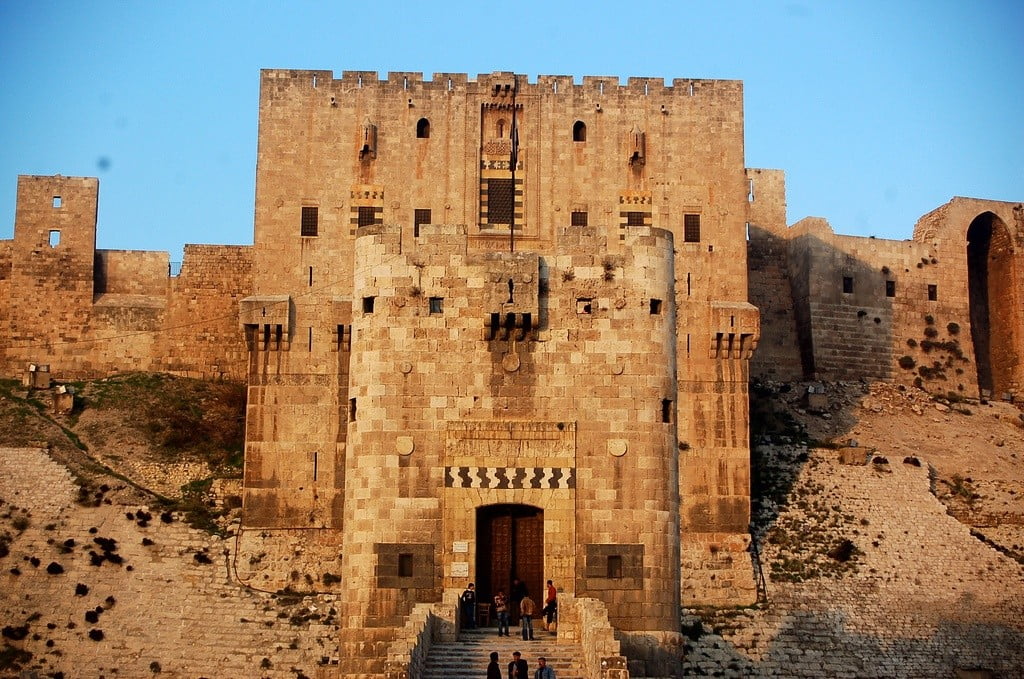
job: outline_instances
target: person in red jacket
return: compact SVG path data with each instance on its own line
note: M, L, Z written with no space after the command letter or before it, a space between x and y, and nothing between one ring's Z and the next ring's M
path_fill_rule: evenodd
M540 614L546 616L546 622L545 629L549 628L556 614L557 608L557 591L553 584L552 580L547 580L547 592L545 600L545 605Z

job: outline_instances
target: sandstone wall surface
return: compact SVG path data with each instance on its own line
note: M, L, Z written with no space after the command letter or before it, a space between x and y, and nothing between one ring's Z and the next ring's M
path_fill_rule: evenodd
M798 356L806 379L877 379L919 386L933 392L971 397L985 395L1010 398L1019 393L1024 362L1024 306L1020 299L1020 273L1024 266L1024 243L1020 204L957 198L919 220L912 240L899 241L837 235L823 218L806 218L787 228L779 228L768 219L752 226L748 249L751 272L751 299L762 308L764 335L753 366L755 376L792 379Z
M48 364L55 379L93 377L134 370L163 371L198 377L242 379L247 354L237 322L238 301L252 290L251 247L186 245L181 275L170 277L167 252L96 250L97 179L54 176L20 176L14 239L0 244L0 284L10 291L0 298L0 323L7 341L0 348L0 370L10 376L20 375L29 363Z

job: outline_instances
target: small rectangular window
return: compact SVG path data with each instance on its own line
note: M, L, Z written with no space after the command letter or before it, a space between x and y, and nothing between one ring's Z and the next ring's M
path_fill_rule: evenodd
M928 301L937 301L937 284L929 284L927 287Z
M669 399L663 399L661 406L661 421L664 423L672 423L672 409L673 401Z
M373 207L368 207L362 206L357 208L357 227L363 227L373 225L375 222L375 212Z
M641 212L630 211L626 213L626 226L644 226L644 217L645 213Z
M318 236L318 207L303 206L301 210L301 236L306 237L313 237Z
M49 230L49 245L52 249L59 245L61 237L61 232L58 230Z
M403 553L398 555L398 576L405 578L414 576L414 563L413 554L409 553Z
M845 275L842 279L842 290L844 294L853 294L853 278Z
M429 297L429 313L432 315L443 314L443 298L439 297Z
M571 214L571 226L578 227L584 227L588 226L588 213L584 211L573 211Z
M414 214L414 237L419 237L420 231L420 226L424 224L431 224L431 209L415 209Z
M55 195L52 199L52 208L58 208L62 207L62 199L60 195Z
M886 297L895 297L896 291L896 285L895 281L887 280L885 286L885 291Z
M576 302L576 308L578 314L592 314L592 298L578 298Z
M650 314L655 315L660 315L662 310L662 300L658 299L650 298Z
M362 298L362 307L363 313L368 314L372 314L374 311L375 301L375 297L371 296L367 296Z
M684 242L700 242L701 238L701 216L698 214L684 214Z
M357 399L354 397L349 399L349 421L353 423L356 419L357 411Z
M623 577L622 572L622 555L609 555L607 558L607 564L606 577L610 579L620 579Z

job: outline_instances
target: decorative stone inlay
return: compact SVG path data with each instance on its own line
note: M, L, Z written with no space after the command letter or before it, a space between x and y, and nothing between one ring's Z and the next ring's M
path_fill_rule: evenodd
M575 468L542 467L538 468L466 467L446 467L445 486L451 488L472 488L517 489L527 488L540 489L575 489Z

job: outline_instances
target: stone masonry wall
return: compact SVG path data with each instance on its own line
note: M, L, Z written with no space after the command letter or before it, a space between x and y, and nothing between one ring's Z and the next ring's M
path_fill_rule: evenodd
M247 353L237 322L238 301L252 290L251 247L186 245L182 274L175 278L169 277L167 252L97 250L95 246L98 183L97 179L57 177L20 176L14 240L0 242L0 285L11 287L11 294L0 297L0 321L7 341L0 348L0 372L18 376L29 362L48 364L57 379L97 376L132 370L167 371L191 376L243 378Z
M787 236L785 181L784 173L778 170L748 169L747 173L751 186L751 199L748 205L748 239L747 243L748 301L759 310L761 319L761 336L751 362L752 373L780 380L799 380L803 378L803 368L794 307L795 291L791 284L790 247Z
M110 250L97 250L95 261L95 293L146 295L165 297L167 293L169 266L169 258L167 252Z
M797 351L806 376L821 379L882 379L917 385L933 392L975 396L979 393L979 359L972 333L978 321L993 345L985 359L995 373L999 396L1018 392L1024 363L1024 314L1020 300L1020 272L1024 267L1024 238L1020 230L1022 209L1011 203L958 198L920 220L913 240L897 241L837 235L823 219L807 218L786 229L752 229L750 243L751 299L762 306L764 356L754 358L755 375L784 377L791 374ZM969 284L968 227L980 219L992 219L993 229L989 276L979 287L993 300L979 317ZM787 340L793 327L785 307L788 292L796 328L796 342ZM785 275L779 267L785 261Z

